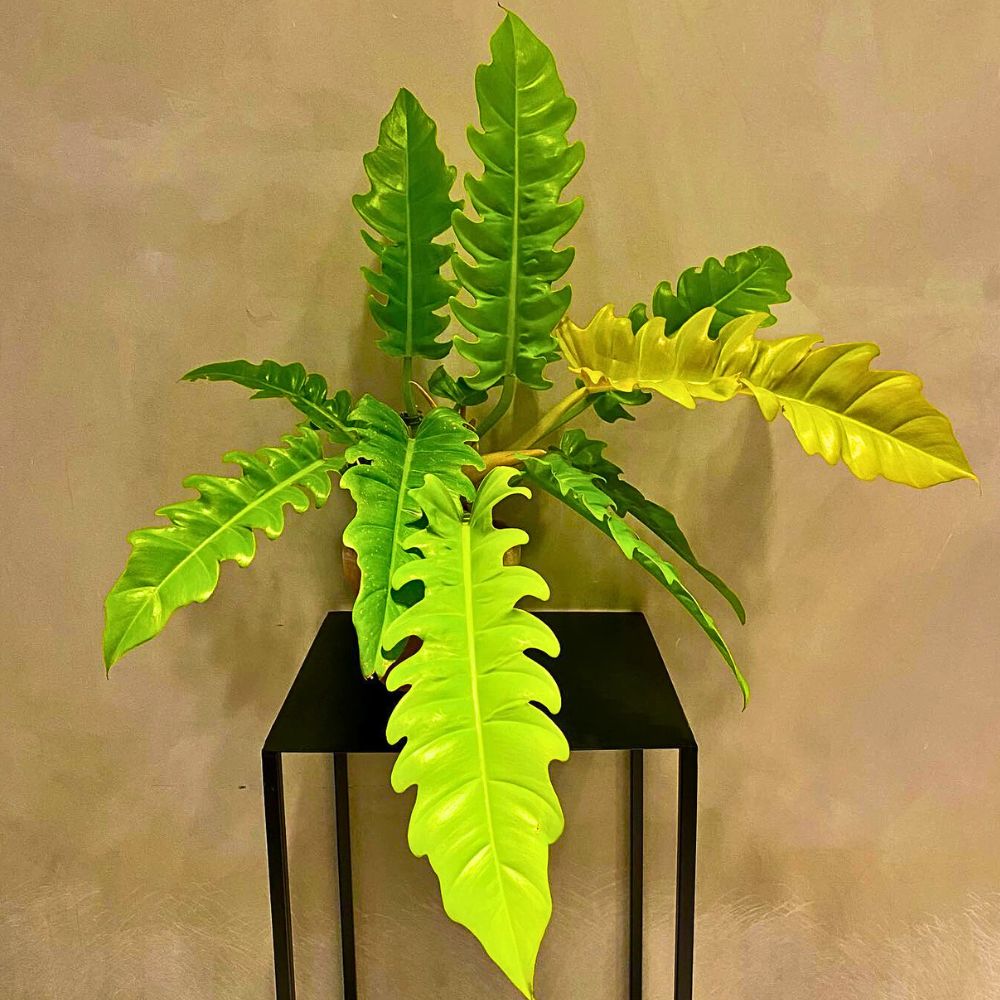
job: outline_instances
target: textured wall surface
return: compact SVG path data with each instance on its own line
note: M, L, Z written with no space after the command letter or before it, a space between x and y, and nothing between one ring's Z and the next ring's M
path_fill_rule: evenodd
M548 505L522 514L535 537L525 556L552 581L554 607L641 607L649 614L703 747L698 995L723 1000L979 1000L1000 995L1000 696L998 692L998 168L1000 14L993 1L811 0L777 6L721 0L523 0L521 12L556 51L589 158L574 188L588 203L574 238L577 317L610 299L626 307L685 266L766 241L785 251L796 277L778 329L881 342L886 367L910 367L925 376L927 396L951 416L981 480L918 493L883 482L864 484L801 454L787 426L766 426L748 403L686 411L650 406L629 436L614 427L611 446L636 480L671 504L702 554L745 596L751 621L744 630L720 611L755 691L749 712L708 643L634 570ZM190 366L229 357L297 359L358 390L395 386L393 366L374 349L357 267L366 259L348 197L362 187L361 160L398 85L413 87L439 121L450 159L471 168L462 133L473 115L472 74L500 13L491 1L428 3L16 0L5 5L0 84L0 313L4 437L0 852L0 993L12 1000L264 1000L271 987L258 747L326 608L346 605L336 552L346 497L293 523L248 572L227 564L215 599L177 614L164 634L104 679L99 648L102 596L124 564L126 531L147 523L189 472L218 470L223 451L271 443L294 422L278 402L248 403L239 388L176 382ZM363 997L372 1000L512 996L472 939L442 917L429 870L405 851L407 801L388 792L386 760L353 768ZM556 915L539 963L544 1000L624 997L624 760L582 754L557 773L569 826L553 857ZM292 765L288 780L301 998L338 997L328 775L321 759ZM651 824L649 996L670 995L671 825ZM651 769L649 793L669 814L674 768L666 757Z

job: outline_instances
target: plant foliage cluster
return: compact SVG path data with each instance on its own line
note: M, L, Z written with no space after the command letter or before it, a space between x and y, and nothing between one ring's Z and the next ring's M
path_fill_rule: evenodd
M743 605L727 584L700 562L672 513L629 483L598 440L569 423L591 410L598 421L637 420L635 410L659 396L682 407L750 396L768 421L782 415L807 453L845 464L861 480L879 476L918 488L974 476L946 418L924 399L917 376L870 367L879 350L870 342L822 346L815 334L763 339L759 331L776 323L770 308L788 300L789 269L779 251L763 245L691 268L619 317L609 304L582 327L565 317L573 294L564 279L575 252L563 242L580 216L583 201L562 194L585 160L583 145L568 138L577 107L564 90L551 52L516 15L508 13L491 40L491 61L475 74L480 123L467 136L483 172L464 178L465 201L454 196L456 173L438 145L437 127L413 94L401 89L381 125L376 147L363 158L371 189L353 199L374 264L363 269L381 350L401 361L401 410L366 394L357 398L297 364L239 360L198 367L184 378L236 382L259 398L282 397L300 411L301 424L275 447L224 456L241 468L238 476L192 476L183 483L200 495L156 511L170 523L132 533L129 563L107 597L104 654L108 668L128 651L158 634L176 609L211 597L224 559L248 566L256 552L255 529L274 539L283 532L286 506L298 512L325 504L336 476L357 507L342 539L358 556L362 583L353 611L363 672L405 692L389 722L388 739L405 742L391 776L394 789L418 788L408 836L414 854L430 858L448 915L468 927L522 995L532 997L536 956L551 913L547 852L562 830L563 816L549 776L550 763L569 755L564 735L539 706L558 713L560 692L528 651L559 652L552 632L517 603L528 596L545 600L549 588L535 571L505 564L504 553L528 539L524 531L496 526L493 508L511 494L547 493L607 537L615 548L660 583L704 632L747 696L747 684L718 625L684 580L699 574L743 623ZM546 392L548 364L567 366L576 386L518 440L507 440L505 419L517 391ZM422 369L456 352L465 375L438 365L421 381ZM416 655L399 659L412 637L422 640Z

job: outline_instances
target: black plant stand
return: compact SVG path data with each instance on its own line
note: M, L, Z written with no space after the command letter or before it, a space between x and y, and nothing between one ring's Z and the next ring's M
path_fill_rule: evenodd
M567 611L538 613L558 636L563 652L555 661L536 653L562 690L563 706L557 720L573 750L630 750L630 790L629 999L642 999L643 843L643 750L676 748L679 752L674 1000L692 999L696 834L697 746L645 618L640 612ZM277 1000L294 1000L295 992L282 776L282 753L329 753L333 758L344 991L345 1000L357 1000L347 762L348 753L393 753L385 738L385 723L400 693L389 694L381 683L363 681L359 670L357 644L349 612L329 612L263 746L262 765Z

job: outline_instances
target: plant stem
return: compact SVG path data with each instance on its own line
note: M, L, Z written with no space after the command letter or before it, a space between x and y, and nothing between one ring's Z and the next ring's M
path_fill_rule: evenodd
M476 430L480 440L493 428L506 413L513 401L516 387L516 378L512 375L506 375L503 380L503 384L500 397L496 405L477 426Z
M413 360L412 356L406 355L403 359L402 385L403 393L404 408L407 414L416 415L416 409L412 386Z
M510 452L528 449L583 411L589 403L590 390L586 386L576 389L545 413L535 425L509 447Z

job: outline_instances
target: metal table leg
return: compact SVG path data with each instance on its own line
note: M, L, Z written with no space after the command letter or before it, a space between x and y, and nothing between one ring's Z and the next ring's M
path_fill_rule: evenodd
M698 761L696 747L680 748L678 768L678 812L675 946L675 1000L692 1000L695 915L696 846Z
M642 748L629 751L630 790L629 801L630 826L629 847L629 1000L641 1000L643 979L643 906L644 816L644 761Z
M333 771L335 803L338 873L344 994L345 1000L358 1000L357 983L350 826L347 753L338 752L333 754Z
M295 1000L293 953L283 789L281 753L262 751L262 769L268 866L276 992L276 1000Z

